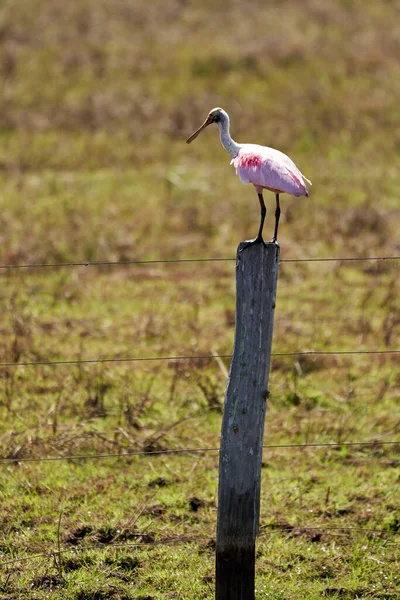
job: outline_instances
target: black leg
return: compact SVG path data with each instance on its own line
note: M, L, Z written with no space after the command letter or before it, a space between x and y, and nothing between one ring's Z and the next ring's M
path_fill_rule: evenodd
M272 241L273 243L277 243L277 238L279 221L280 215L281 213L279 201L279 194L276 194L276 201L275 220L275 224L274 233Z
M258 193L259 202L260 202L261 213L261 217L259 229L258 234L256 240L258 240L261 242L263 241L262 234L263 227L266 214L266 209L262 193Z
M245 242L240 251L241 252L248 247L256 243L264 243L264 241L262 235L263 227L266 214L266 209L262 193L258 193L259 202L260 202L261 213L261 217L259 229L257 237L255 239Z

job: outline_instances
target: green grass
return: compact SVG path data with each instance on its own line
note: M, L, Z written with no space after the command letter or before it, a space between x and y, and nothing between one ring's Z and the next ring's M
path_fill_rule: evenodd
M0 264L141 260L234 256L238 242L256 234L259 208L253 188L241 186L211 127L190 148L183 142L216 104L229 111L234 139L267 144L287 152L314 184L309 199L282 198L281 258L398 256L400 219L398 204L400 144L398 10L395 2L359 1L267 3L100 0L12 2L0 2L0 74L4 85L0 100ZM0 368L0 457L22 458L64 457L64 461L0 463L0 598L73 599L213 599L218 462L217 452L82 459L76 456L218 446L228 360L196 360ZM397 445L346 447L347 441L399 441L399 372L397 355L274 357L265 444L338 443L339 447L264 449L261 502L261 533L257 546L257 598L271 600L399 598L399 457ZM12 362L231 353L235 316L234 261L221 262L1 270L0 362ZM399 349L399 261L369 261L353 263L281 263L273 352ZM266 238L272 233L273 196L267 194Z

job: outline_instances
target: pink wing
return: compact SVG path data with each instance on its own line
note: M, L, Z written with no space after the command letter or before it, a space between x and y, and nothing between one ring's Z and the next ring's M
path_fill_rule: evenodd
M248 148L242 148L237 155L231 162L235 167L237 173L243 183L252 183L257 186L281 193L285 192L295 196L309 195L304 180L305 178L290 158L278 151L271 148L252 145L248 145Z

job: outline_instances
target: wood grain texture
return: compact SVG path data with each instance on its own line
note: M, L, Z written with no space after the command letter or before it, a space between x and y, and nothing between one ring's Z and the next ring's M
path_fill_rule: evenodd
M218 515L216 553L216 600L254 600L255 560L255 543L259 525L261 467L265 416L267 406L268 386L279 261L279 246L270 243L265 245L256 244L239 253L242 243L238 247L236 271L236 321L234 349L225 398L220 448Z

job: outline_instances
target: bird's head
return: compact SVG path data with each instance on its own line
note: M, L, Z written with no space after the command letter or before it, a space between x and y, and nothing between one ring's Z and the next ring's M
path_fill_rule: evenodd
M213 123L222 124L229 119L228 115L221 107L216 107L211 110L208 115L206 119L203 123L186 141L189 145L200 133L204 129L209 125Z

